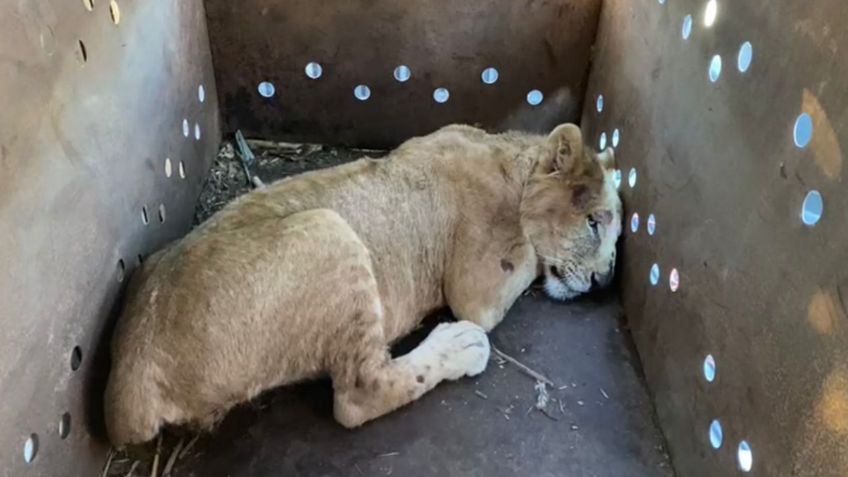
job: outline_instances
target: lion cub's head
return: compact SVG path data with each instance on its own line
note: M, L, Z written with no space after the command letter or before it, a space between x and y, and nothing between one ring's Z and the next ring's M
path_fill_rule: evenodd
M584 146L580 129L571 123L557 127L534 153L540 154L534 171L525 188L521 206L521 223L544 267L545 291L555 299L568 299L595 288L607 285L613 277L615 262L616 242L621 232L622 205L613 180L614 156L611 148L599 154Z

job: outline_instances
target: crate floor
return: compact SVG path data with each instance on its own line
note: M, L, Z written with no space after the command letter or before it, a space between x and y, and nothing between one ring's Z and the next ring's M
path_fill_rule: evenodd
M611 293L568 304L555 303L541 296L524 296L490 337L497 348L554 381L545 413L534 408L538 398L534 380L509 363L499 364L494 357L484 375L442 384L415 403L351 432L333 421L330 381L310 383L269 393L253 405L234 410L214 433L199 440L190 454L179 462L173 475L205 477L338 476L542 476L649 477L673 475L628 335L620 329L618 302Z

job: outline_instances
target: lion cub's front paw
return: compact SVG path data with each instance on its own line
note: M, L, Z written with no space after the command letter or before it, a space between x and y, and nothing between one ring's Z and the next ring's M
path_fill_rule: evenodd
M483 372L487 365L490 353L490 346L488 338L483 328L469 321L461 321L454 323L442 323L436 327L422 344L422 348L436 361L436 365L444 372L444 379L456 380L463 376L474 376Z

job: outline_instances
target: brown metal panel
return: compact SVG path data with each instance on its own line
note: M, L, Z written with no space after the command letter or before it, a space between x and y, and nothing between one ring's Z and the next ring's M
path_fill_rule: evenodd
M201 182L220 139L216 93L201 0L150 2L91 0L57 1L35 0L0 4L0 94L3 98L0 126L0 325L0 476L61 476L100 475L107 447L102 437L102 394L111 312L122 284L140 257L184 233L190 224ZM39 438L33 463L24 463L24 443L32 433ZM165 177L165 158L171 159L171 177ZM182 119L189 121L189 137L183 137ZM203 103L199 97L199 85L204 87ZM196 123L201 139L193 138ZM149 223L142 223L143 207ZM65 412L71 417L60 425Z
M578 119L590 53L600 8L600 0L491 0L464 2L447 0L407 1L380 0L286 1L252 0L240 2L207 0L209 26L225 131L243 130L246 134L273 138L372 146L391 146L411 136L426 133L449 122L479 123L491 129L517 128L548 131L556 122ZM481 72L489 66L499 69L499 80L488 86L481 81ZM257 85L264 80L275 84L276 94L268 100L258 94ZM400 64L411 69L411 78L404 84L393 79L393 69ZM309 79L304 66L313 61L324 67L320 79ZM536 88L545 95L541 105L532 107L526 101L527 93ZM360 84L368 85L372 94L366 102L354 98L354 88ZM451 92L447 103L435 103L432 93L441 86Z
M678 473L683 476L848 476L848 323L845 306L848 254L848 193L843 182L842 146L848 138L848 96L846 92L848 34L842 23L848 16L848 4L837 1L782 2L718 0L716 22L709 28L703 23L707 2L687 0L636 0L605 2L583 121L594 142L620 128L618 159L624 175L623 191L628 221L624 243L623 298ZM824 216L814 228L803 225L800 218L804 195L815 188L824 198ZM802 149L793 143L793 124L801 111L811 115L814 126L812 142ZM738 468L737 447L745 439L753 450L753 469L746 475ZM745 40L753 45L753 61L745 74L737 70L737 53ZM712 419L721 420L724 441L717 451L711 447L708 431ZM707 382L701 368L708 353L714 356L718 370L714 382ZM721 55L723 68L716 82L708 80L708 65L715 54ZM681 281L677 293L669 289L669 270L677 267ZM658 286L650 286L648 273L653 262L662 269ZM681 28L686 14L694 17L690 39L684 41ZM635 211L642 217L638 233L629 231L629 219ZM646 217L656 215L656 235L646 234ZM635 188L626 185L630 167L638 172ZM597 113L594 102L599 93L605 96L603 113Z

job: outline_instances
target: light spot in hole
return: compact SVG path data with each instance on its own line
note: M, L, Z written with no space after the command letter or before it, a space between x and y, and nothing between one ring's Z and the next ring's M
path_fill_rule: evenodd
M117 263L116 270L116 278L118 282L123 282L123 281L125 277L126 267L124 262L123 259L119 259Z
M166 209L164 204L160 204L159 208L158 209L158 215L160 223L164 223L166 219Z
M257 89L260 95L266 98L272 98L275 94L275 87L272 82L265 81L261 81L258 85Z
M715 23L717 15L717 0L709 0L706 5L704 13L704 25L709 28Z
M182 131L185 138L189 137L190 131L190 127L189 123L187 119L184 119L182 123Z
M603 111L604 107L604 97L602 94L597 96L596 103L596 110L599 114Z
M750 472L752 468L753 464L753 455L752 450L749 444L746 440L742 440L739 445L737 452L737 457L739 468L744 472Z
M672 292L676 292L679 287L679 273L677 269L673 268L669 274L669 287Z
M81 365L83 358L83 352L79 346L75 346L72 350L70 360L70 366L72 371L78 370Z
M649 275L649 280L652 286L656 286L659 283L661 272L658 264L654 263L651 267Z
M622 173L620 169L615 169L613 172L613 181L616 188L617 189L619 189L622 181Z
M542 103L544 96L542 92L537 89L529 91L526 97L526 102L532 106L536 106Z
M703 374L706 381L711 383L715 380L716 376L716 363L714 358L712 354L708 354L705 358L703 364Z
M200 103L204 103L205 101L205 89L204 87L201 83L198 87L197 96L198 94L198 99Z
M411 77L411 71L409 67L405 65L398 65L394 70L393 75L395 79L399 82L404 82L408 81Z
M752 45L749 41L745 41L740 47L737 59L737 65L738 69L741 73L745 73L750 67L752 60L753 50Z
M184 162L181 160L178 165L178 170L179 176L182 180L186 178L186 173L184 165Z
M496 83L499 77L499 73L497 69L493 67L487 67L482 71L481 75L481 79L483 83L490 85Z
M793 132L793 136L795 145L800 148L806 147L812 139L813 131L813 124L812 119L808 113L801 113L796 119Z
M71 427L71 417L70 413L66 412L60 417L58 428L59 437L64 440L70 435Z
M438 103L443 103L447 102L450 96L448 89L441 87L434 90L433 95L434 100Z
M606 132L602 132L599 137L599 150L603 152L606 148L607 144L607 137Z
M716 82L719 78L721 73L722 67L722 61L720 55L714 55L711 60L708 71L708 76L711 82Z
M634 188L637 182L637 173L635 169L636 168L631 168L628 175L628 183L630 187L630 188Z
M638 232L639 227L640 223L640 218L638 213L634 212L631 218L630 224L631 228L631 231L634 233Z
M199 141L201 138L201 129L198 123L195 123L194 128L194 135L195 139Z
M660 5L664 5L666 2L666 0L658 0L658 2Z
M371 95L371 89L366 85L359 84L354 89L354 94L355 98L361 101L365 101L369 99Z
M683 20L681 31L681 35L684 40L688 40L691 34L692 26L693 22L691 14L687 14Z
M646 229L649 235L653 236L655 232L656 228L656 220L655 216L652 212L648 217L647 222Z
M94 0L83 0L83 3L87 11L93 11L94 7Z
M27 464L32 463L35 459L38 453L39 447L39 439L36 433L32 433L27 439L24 444L23 453L24 459Z
M819 221L823 214L823 200L821 194L816 190L812 190L807 193L802 205L801 219L804 224L809 227L815 226Z
M86 47L83 41L79 39L78 43L77 54L77 58L80 64L85 64L87 61L87 52Z
M149 219L148 210L146 205L142 205L142 211L141 215L142 217L142 221L144 225L148 225L149 223Z
M611 143L613 148L617 148L620 141L620 132L618 128L615 128L612 133L611 139Z
M120 10L119 6L116 0L110 0L110 14L112 21L117 26L120 22L121 17Z
M321 77L323 73L323 69L321 65L316 62L309 62L305 67L305 72L306 76L313 80Z
M172 174L172 163L170 158L166 158L165 161L164 169L166 177L170 178Z
M711 445L714 449L718 449L721 447L723 440L723 432L722 427L720 423L716 418L711 423L709 427L709 440Z

